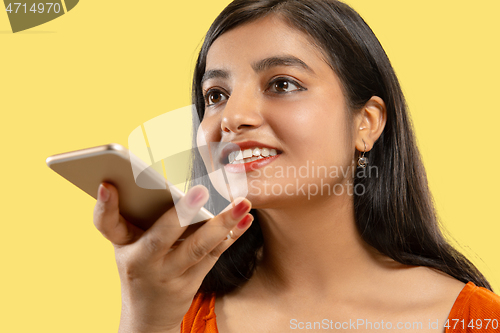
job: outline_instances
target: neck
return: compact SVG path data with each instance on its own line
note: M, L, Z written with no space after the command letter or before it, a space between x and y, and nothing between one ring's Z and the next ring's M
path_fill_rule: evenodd
M336 292L353 288L360 283L366 282L370 278L366 272L375 272L380 263L380 255L363 241L356 227L355 220L353 196L349 195L339 196L332 195L327 197L320 197L313 200L303 200L301 206L294 203L293 207L286 207L275 209L261 209L257 211L264 238L264 245L261 257L253 278L262 286L268 286L270 293L284 293L288 292L309 294L316 293L322 294L328 291Z

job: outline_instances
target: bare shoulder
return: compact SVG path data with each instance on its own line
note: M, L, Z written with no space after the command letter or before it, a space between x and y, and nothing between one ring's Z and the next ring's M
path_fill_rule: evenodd
M436 269L422 266L401 266L401 268L394 271L390 274L391 283L385 283L380 286L380 292L387 296L385 304L389 308L398 312L403 318L418 317L425 321L432 320L438 320L441 324L446 320L457 298L466 285L464 282L460 281L455 278Z
M432 302L454 302L466 284L451 276L436 269L422 266L413 268L412 272L408 276L408 283L412 284L421 296Z

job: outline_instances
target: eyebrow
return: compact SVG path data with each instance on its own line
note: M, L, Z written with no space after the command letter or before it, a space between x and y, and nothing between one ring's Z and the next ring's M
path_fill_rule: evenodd
M256 62L251 65L254 71L258 73L268 70L274 67L283 66L294 67L298 67L312 74L316 73L304 62L300 59L294 56L288 55L282 56L276 56L270 57L260 60ZM217 69L213 69L215 70L210 70L204 73L201 82L201 86L206 81L213 78L219 78L226 79L230 77L230 75L228 71Z

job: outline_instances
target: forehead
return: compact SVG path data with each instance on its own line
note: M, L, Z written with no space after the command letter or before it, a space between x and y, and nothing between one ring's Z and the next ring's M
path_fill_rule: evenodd
M207 54L206 69L219 68L228 68L235 64L249 64L264 58L283 54L292 55L304 61L308 66L318 68L320 71L326 67L329 68L321 52L309 36L285 23L285 22L274 14L252 22L244 24L228 31L223 34L214 41Z

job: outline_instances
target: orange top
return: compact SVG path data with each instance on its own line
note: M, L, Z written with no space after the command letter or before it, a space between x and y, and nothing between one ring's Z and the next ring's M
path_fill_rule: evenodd
M500 332L500 297L487 289L482 287L478 287L472 282L468 282L464 287L458 296L449 314L447 323L445 323L446 328L445 333L478 333L476 332L489 333ZM199 293L195 295L192 305L184 317L181 327L181 333L218 333L214 309L215 303L215 294L205 294Z

